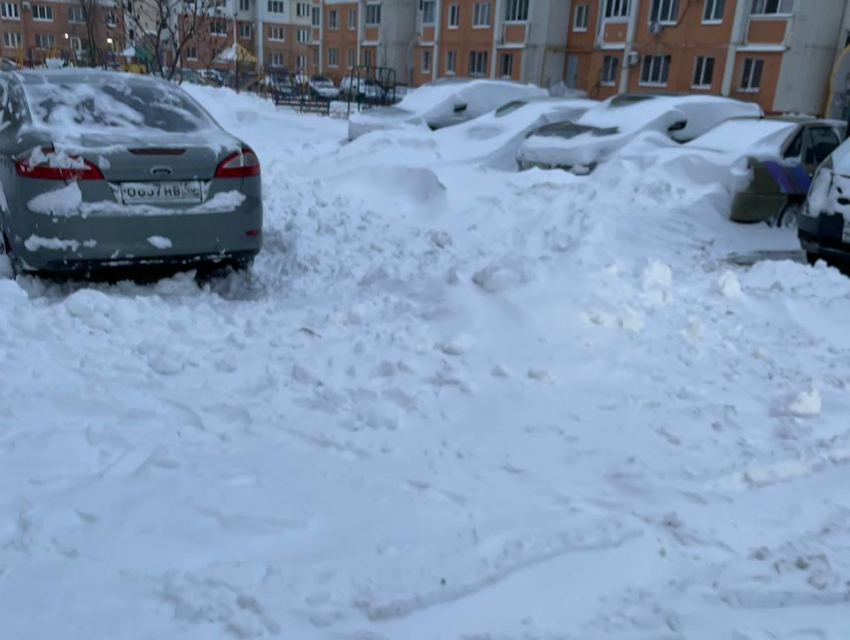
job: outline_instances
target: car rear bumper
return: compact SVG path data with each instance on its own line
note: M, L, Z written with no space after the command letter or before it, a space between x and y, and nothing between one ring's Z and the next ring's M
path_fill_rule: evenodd
M828 259L843 261L850 261L850 245L843 242L844 217L840 214L827 215L823 214L816 217L801 215L798 219L798 235L803 251Z
M235 210L223 213L187 213L174 212L157 215L98 215L63 217L34 213L28 210L13 211L13 224L7 226L12 252L22 269L30 271L71 272L86 271L94 268L124 267L135 264L177 264L213 262L234 258L248 258L258 253L262 245L262 205L258 200L250 199Z

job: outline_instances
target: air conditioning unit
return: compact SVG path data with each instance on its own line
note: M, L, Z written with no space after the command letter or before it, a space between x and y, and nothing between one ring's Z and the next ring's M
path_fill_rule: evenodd
M664 28L663 24L657 21L649 22L649 32L653 35L658 35L662 32Z
M640 54L635 51L630 51L627 58L627 62L630 67L637 65L640 59Z
M25 0L25 1L22 2L22 7L25 9L31 9L31 2Z

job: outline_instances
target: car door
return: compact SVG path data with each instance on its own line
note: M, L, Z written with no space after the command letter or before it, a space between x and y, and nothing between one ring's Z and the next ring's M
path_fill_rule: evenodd
M19 150L18 136L22 122L26 119L26 110L19 86L8 78L3 78L0 82L0 129L0 189L0 213L3 217L4 227L7 222L5 218L9 212L9 203L16 199L16 177L14 165L14 160Z

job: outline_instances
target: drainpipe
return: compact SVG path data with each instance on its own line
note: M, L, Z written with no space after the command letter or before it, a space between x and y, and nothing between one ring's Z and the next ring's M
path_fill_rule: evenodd
M434 43L432 47L432 53L431 70L432 82L437 81L437 73L439 61L440 42L441 30L441 18L442 0L436 0L435 9Z
M724 72L721 90L721 95L726 96L730 94L733 78L736 55L738 48L744 41L744 36L747 23L747 11L750 5L748 2L738 1L736 9L729 46L727 50L727 57Z
M493 29L493 41L491 49L491 64L490 77L495 79L497 67L497 54L498 44L503 40L504 34L503 16L504 8L503 0L496 0L494 4Z
M365 16L366 4L365 0L361 0L358 4L358 20L357 43L355 66L359 66L361 58L361 44L365 35ZM382 11L383 13L383 6Z
M318 59L319 63L319 73L324 76L324 26L325 22L324 17L324 0L321 0L318 6L320 14L319 27ZM342 24L341 16L342 18L341 11L338 12L338 26ZM315 7L314 4L311 8L311 22L312 20L312 11Z
M623 56L623 61L620 81L619 92L623 93L627 91L629 82L630 68L628 61L634 42L634 38L638 16L638 2L632 2L630 8L630 13ZM601 2L599 7L600 15L604 9Z

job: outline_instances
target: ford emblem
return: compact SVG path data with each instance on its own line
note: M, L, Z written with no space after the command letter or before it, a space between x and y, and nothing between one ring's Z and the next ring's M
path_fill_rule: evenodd
M171 168L162 166L158 166L160 167L155 167L150 170L152 174L157 177L162 177L169 176L172 172Z

